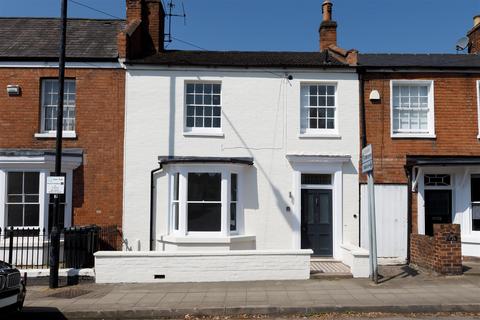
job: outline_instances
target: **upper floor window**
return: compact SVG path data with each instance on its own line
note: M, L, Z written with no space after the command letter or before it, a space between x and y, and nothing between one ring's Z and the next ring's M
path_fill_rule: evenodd
M333 84L310 84L301 86L301 133L305 134L314 133L332 133L337 129L336 118L336 108L337 104L336 93L336 86Z
M217 83L187 83L186 86L185 99L186 103L185 118L185 127L187 132L198 132L219 131L221 127L221 84Z
M434 115L433 92L433 81L392 81L391 115L392 137L434 137Z
M57 108L59 88L58 79L42 79L42 91L41 108L42 120L41 127L43 133L55 132L57 123ZM63 132L75 132L76 112L75 113L76 101L76 84L74 79L65 80L64 93L64 107Z

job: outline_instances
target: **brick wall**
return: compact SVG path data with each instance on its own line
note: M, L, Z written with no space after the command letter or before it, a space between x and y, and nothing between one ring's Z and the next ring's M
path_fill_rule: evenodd
M434 237L424 235L412 234L410 239L411 245L411 263L420 267L434 271L440 274L451 275L455 275L462 274L461 236L460 235L460 225L456 224L436 224L434 227Z
M122 221L123 165L124 100L124 89L125 79L124 70L118 69L66 69L66 77L75 78L77 94L76 101L76 139L64 139L63 148L82 148L84 152L84 164L74 171L73 214L73 223L77 225L89 224L108 225L116 224L120 226ZM58 77L58 70L51 68L1 68L0 73L0 131L0 148L55 148L55 139L38 139L33 136L40 131L40 101L41 79L45 77ZM8 84L20 85L23 93L18 97L9 97L5 89Z
M480 75L461 73L366 73L365 78L365 101L367 129L367 141L373 146L376 183L408 183L404 168L407 155L480 155L480 142L477 138L478 133L476 80L480 79ZM392 139L390 127L390 83L391 79L419 79L434 80L435 131L436 139ZM368 99L372 90L378 90L382 100L378 103L373 103ZM362 181L366 182L366 177L362 175Z

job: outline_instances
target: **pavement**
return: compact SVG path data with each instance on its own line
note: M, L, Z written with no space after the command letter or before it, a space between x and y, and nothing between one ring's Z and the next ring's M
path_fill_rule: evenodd
M44 286L29 286L25 306L25 315L31 313L40 314L57 313L68 319L84 318L93 319L112 319L116 318L133 319L147 319L171 317L183 317L187 315L232 316L248 314L264 314L273 315L286 314L309 315L330 312L390 312L394 313L415 312L469 312L480 313L480 276L468 276L442 277L422 272L404 266L398 267L382 268L380 284L375 284L367 279L316 279L300 281L271 281L208 283L167 283L145 284L101 284L87 283L51 290Z

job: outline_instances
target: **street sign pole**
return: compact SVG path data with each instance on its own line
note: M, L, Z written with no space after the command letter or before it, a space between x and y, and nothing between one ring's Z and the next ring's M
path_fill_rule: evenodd
M362 173L367 174L368 207L368 214L369 236L369 250L370 278L376 283L378 283L378 274L377 251L376 228L375 200L374 188L373 167L373 153L371 144L366 146L366 147L362 149Z
M62 0L61 7L61 33L60 46L59 69L59 75L58 82L59 90L58 94L56 130L56 145L55 168L55 176L60 178L61 174L62 146L63 122L63 107L65 67L66 36L67 22L67 0ZM52 228L50 235L51 246L50 257L50 267L49 288L58 288L59 252L60 254L60 233L58 229L58 220L59 215L60 199L58 191L56 192L52 192L54 195L54 208Z

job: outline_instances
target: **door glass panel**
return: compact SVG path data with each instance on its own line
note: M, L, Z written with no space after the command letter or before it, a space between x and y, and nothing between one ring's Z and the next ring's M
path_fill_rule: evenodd
M322 224L329 224L330 222L330 210L331 206L330 201L330 195L327 193L321 193L319 196L320 203L319 210L320 221L318 221Z
M327 174L302 174L301 177L301 183L307 185L331 185L332 182L331 175Z
M314 193L308 193L307 213L307 223L310 224L314 224L315 222L316 202L316 198Z

